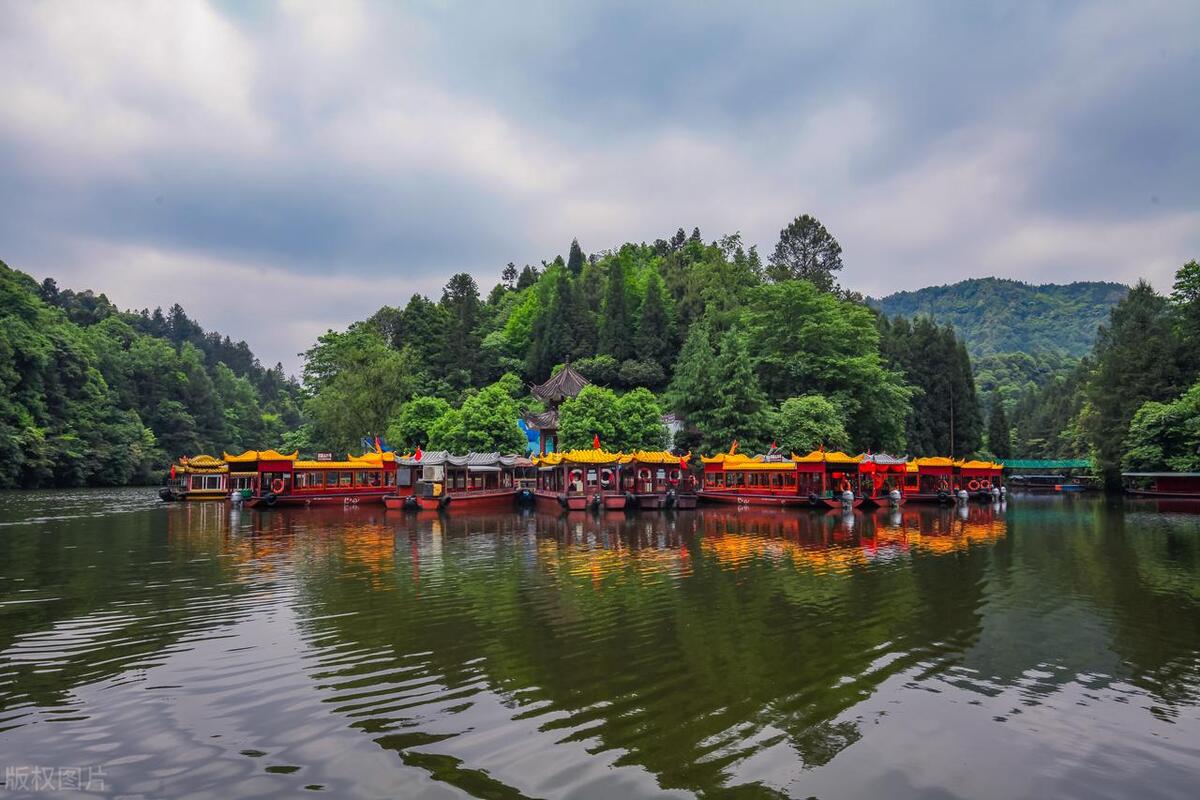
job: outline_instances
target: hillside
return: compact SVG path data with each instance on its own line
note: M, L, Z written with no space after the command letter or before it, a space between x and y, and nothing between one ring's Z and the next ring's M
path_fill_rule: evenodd
M153 480L179 453L216 452L276 440L299 424L299 386L283 374L282 366L264 369L245 343L203 329L177 305L168 310L121 311L102 294L61 289L50 278L40 283L0 261L0 488L141 483Z
M1110 282L1078 282L1062 285L1055 284L1033 285L1008 279L984 278L893 294L879 300L869 299L869 303L890 316L901 315L908 317L927 314L939 322L952 324L965 341L973 357L977 358L1006 353L1050 353L1075 359L1084 356L1090 349L1098 326L1106 319L1110 309L1128 293L1128 286Z

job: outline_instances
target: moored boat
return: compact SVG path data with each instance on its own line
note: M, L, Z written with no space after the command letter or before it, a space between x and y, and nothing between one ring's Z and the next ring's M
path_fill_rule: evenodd
M800 483L805 477L798 474L796 463L777 454L748 456L734 452L701 458L703 465L703 480L697 495L702 501L743 506L795 506L809 504L808 493L800 494Z
M1003 480L1003 465L989 461L973 460L957 461L954 469L956 493L967 492L970 498L987 501L997 499L1004 493Z
M896 457L885 454L865 454L860 457L859 469L861 490L864 496L864 505L883 507L903 505L905 501L904 490L904 481L908 463L907 457Z
M826 451L822 449L814 451L804 456L792 455L792 461L796 464L799 493L808 499L810 505L835 509L856 508L863 504L865 497L870 493L871 475L860 471L861 456L852 456L839 451Z
M497 453L470 453L459 456L440 451L421 455L420 461L405 459L402 463L420 467L420 477L416 480L412 495L418 508L425 510L471 509L478 510L501 510L515 507L520 493L524 490L521 485L532 469L532 462L527 458Z
M665 451L639 451L622 458L622 485L628 496L628 504L643 509L656 509L674 507L686 507L687 499L680 504L682 495L693 481L687 467L690 455L681 456ZM694 507L694 491L687 493Z
M171 466L168 480L165 486L159 490L159 497L165 501L225 500L227 496L228 465L222 460L209 455L199 455L192 457L183 456Z
M323 504L337 504L382 503L387 495L395 494L396 460L392 452L369 452L359 456L348 455L346 461L318 460L314 461L298 460L298 453L281 454L271 450L258 453L258 469L257 490L245 503L251 507L266 507Z
M944 457L922 457L907 463L903 491L906 499L911 502L924 503L941 503L946 504L954 502L954 460Z
M1122 474L1125 491L1132 496L1185 500L1200 500L1200 472L1131 472Z
M537 469L536 487L534 491L535 502L540 509L549 511L598 509L621 510L626 507L627 499L621 485L621 463L625 456L599 449L547 453L534 457L533 462Z

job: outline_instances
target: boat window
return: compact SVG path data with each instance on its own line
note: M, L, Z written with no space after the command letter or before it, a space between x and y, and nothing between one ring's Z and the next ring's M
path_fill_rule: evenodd
M789 473L783 476L784 480L784 485L788 487L794 487L796 484L796 475L793 473Z
M342 487L348 487L352 486L353 480L353 473L349 471L344 471L339 473L338 474L338 484Z
M774 488L782 488L783 484L783 475L778 473L773 476L772 484Z

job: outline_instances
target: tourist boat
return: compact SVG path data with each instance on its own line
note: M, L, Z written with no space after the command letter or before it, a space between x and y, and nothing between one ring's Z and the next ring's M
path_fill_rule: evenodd
M626 508L627 498L621 487L621 473L623 454L594 449L547 453L534 457L533 464L538 468L534 495L537 506L544 510L582 510L603 508L611 510L620 510Z
M224 500L227 496L228 467L225 462L210 455L198 455L193 457L182 456L176 463L171 466L167 483L159 492L160 498L165 501Z
M865 454L860 456L859 471L861 477L860 484L864 498L864 505L885 506L900 506L905 502L904 485L908 462L907 457L895 457L885 454Z
M969 460L955 462L954 470L956 493L967 492L970 498L988 501L999 498L1003 491L1003 465L989 461Z
M860 471L861 456L852 456L839 451L827 451L820 449L803 456L791 455L796 467L798 494L807 499L810 505L839 509L860 507L873 490L873 473Z
M1051 494L1084 492L1090 488L1084 481L1064 474L1041 474L1039 475L1013 475L1008 480L1008 487L1013 491L1021 491L1031 493L1042 493Z
M1200 500L1200 472L1131 472L1122 474L1126 493L1136 496L1184 500Z
M679 456L666 451L639 451L622 458L622 485L628 496L627 505L645 509L656 509L672 507L686 508L695 506L695 490L687 491L689 485L694 485L694 479L686 468L691 455Z
M916 502L954 503L954 493L954 460L946 457L922 457L909 462L906 469L903 493L907 501Z
M439 451L425 454L418 459L404 459L402 464L420 468L420 474L410 495L418 508L425 511L455 509L498 510L515 507L520 495L529 490L523 485L532 469L532 461L522 457L497 453L470 453L460 456ZM389 508L403 507L398 496L385 499Z
M749 456L732 452L701 458L703 469L702 485L697 494L702 501L747 506L794 506L810 504L809 491L800 492L801 484L807 490L811 489L809 474L799 475L796 463L777 454Z
M392 452L369 452L359 456L348 455L346 461L318 460L312 461L298 460L298 452L286 455L271 451L258 452L257 472L257 490L245 503L251 507L270 507L292 505L382 503L385 497L396 493L396 459Z
M248 499L257 493L259 451L249 450L237 455L233 455L227 452L223 453L223 459L228 466L228 475L227 488L231 496L235 493L241 494L242 499ZM275 451L265 451L273 455Z

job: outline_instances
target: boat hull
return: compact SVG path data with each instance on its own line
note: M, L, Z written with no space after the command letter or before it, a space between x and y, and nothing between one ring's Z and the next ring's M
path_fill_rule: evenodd
M696 495L701 501L742 506L766 506L770 507L803 506L810 505L808 498L791 495L745 495L733 493L701 492Z
M373 493L294 495L288 494L275 496L274 503L270 503L266 496L253 497L245 501L245 506L253 508L290 507L301 507L317 505L341 505L346 506L376 504L384 503L387 498L386 492Z
M517 493L512 489L503 491L450 492L438 497L420 497L415 500L419 508L426 511L439 510L449 511L458 509L471 510L502 510L515 506Z
M911 493L904 495L907 501L915 503L931 503L948 505L954 503L954 497L950 494Z
M655 510L663 508L665 504L665 498L662 494L649 493L636 495L637 508L647 510Z
M675 508L684 510L695 509L699 503L696 494L680 494L676 496L675 503Z
M865 499L856 495L851 502L847 503L839 498L821 498L821 502L827 507L831 509L857 508L863 505Z
M395 495L384 497L385 507L390 510L397 510L416 509L417 507L415 500L412 495L405 495L403 496Z

